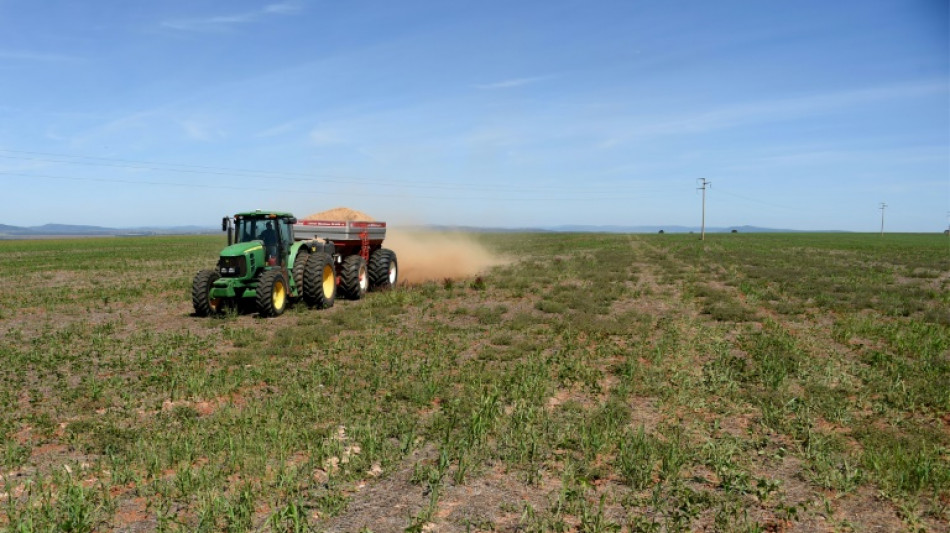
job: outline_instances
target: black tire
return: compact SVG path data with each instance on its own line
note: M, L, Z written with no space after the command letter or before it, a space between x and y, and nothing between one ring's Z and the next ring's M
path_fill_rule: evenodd
M306 266L311 252L305 248L301 247L294 261L293 270L293 278L297 293L296 293L295 297L300 297L304 295L305 274Z
M344 297L353 300L359 300L364 296L369 287L369 279L367 265L366 261L359 255L351 255L344 259L341 271L341 276L340 289Z
M201 270L196 275L193 281L192 290L192 301L196 316L209 316L218 314L222 311L224 303L223 299L219 298L211 299L210 294L213 284L220 276L215 270Z
M269 270L262 273L256 292L256 303L259 314L263 317L271 317L278 316L283 313L288 304L289 298L289 293L283 276L281 270Z
M316 253L309 256L306 266L303 286L305 302L310 306L320 309L324 309L332 307L335 301L337 280L332 257L328 254L322 253Z
M398 266L395 252L386 248L381 248L371 253L368 267L370 279L370 286L372 290L378 290L391 288L396 285L398 278Z

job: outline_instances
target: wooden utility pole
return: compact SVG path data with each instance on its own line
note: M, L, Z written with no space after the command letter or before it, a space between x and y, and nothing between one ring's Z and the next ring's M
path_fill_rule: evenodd
M698 181L700 185L697 189L702 191L702 213L701 236L701 240L705 240L705 205L706 191L707 187L711 187L711 183L704 178L700 178Z
M881 235L883 238L884 232L884 215L885 209L888 205L885 203L881 202L879 209L881 210Z

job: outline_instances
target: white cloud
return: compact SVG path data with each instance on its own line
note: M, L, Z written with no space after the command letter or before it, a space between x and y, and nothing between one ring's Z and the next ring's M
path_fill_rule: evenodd
M279 15L289 15L301 11L302 7L298 3L288 2L267 5L257 10L247 12L198 18L170 20L162 22L163 27L181 31L210 32L227 31L238 25L251 23L268 16Z
M890 165L929 165L945 163L950 157L947 147L922 145L899 148L845 149L824 149L816 146L788 147L781 147L773 153L759 156L750 155L739 163L728 166L727 170L750 171L782 167L809 166L836 164L846 164L867 167Z
M0 50L0 59L16 60L40 62L74 62L83 60L80 57L60 54L52 54L39 52L15 50Z
M292 2L285 2L281 3L266 5L263 10L265 13L284 14L291 14L296 13L302 10L302 8L299 4Z
M702 134L758 124L767 124L818 116L851 108L891 101L906 101L948 93L948 83L943 81L921 81L917 82L820 93L735 104L724 104L690 113L655 115L612 114L587 123L588 133L602 137L603 141L594 145L600 149L614 148L640 139L667 136Z
M474 86L479 89L488 90L505 89L519 87L540 82L551 78L551 76L540 76L536 77L518 78L485 84L478 85Z
M309 138L311 143L316 146L324 146L343 143L342 138L334 131L323 129L314 129L309 134Z
M778 121L816 114L845 107L889 100L909 99L947 91L947 82L924 82L918 83L875 87L846 91L841 91L798 97L755 102L748 104L724 106L701 113L659 122L639 128L635 132L645 135L691 133L718 130L746 124Z
M292 131L296 126L297 128L298 121L291 121L264 129L256 134L256 137L261 138L268 138L278 136Z
M225 137L225 132L209 124L195 120L185 120L180 123L186 134L189 139L205 142L219 139Z

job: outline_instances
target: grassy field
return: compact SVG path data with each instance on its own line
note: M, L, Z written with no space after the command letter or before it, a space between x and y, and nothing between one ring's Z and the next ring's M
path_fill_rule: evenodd
M477 278L402 287L318 312L299 304L277 320L237 314L207 320L191 317L190 282L196 270L213 266L222 239L207 237L112 238L53 241L0 241L0 530L19 531L606 531L948 531L950 518L950 239L937 235L763 234L709 235L704 243L692 235L507 234L478 236L489 248L514 260Z

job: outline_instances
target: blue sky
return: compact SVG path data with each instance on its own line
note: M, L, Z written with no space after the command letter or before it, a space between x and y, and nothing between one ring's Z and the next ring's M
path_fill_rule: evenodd
M889 231L941 231L950 217L950 47L947 0L757 2L548 0L544 1L163 1L98 0L90 2L0 0L0 182L4 189L0 223L29 226L52 222L116 226L213 224L225 214L256 208L289 210L301 215L343 205L395 222L523 227L566 224L699 225L701 202L696 180L709 179L706 225L878 231L883 201Z

